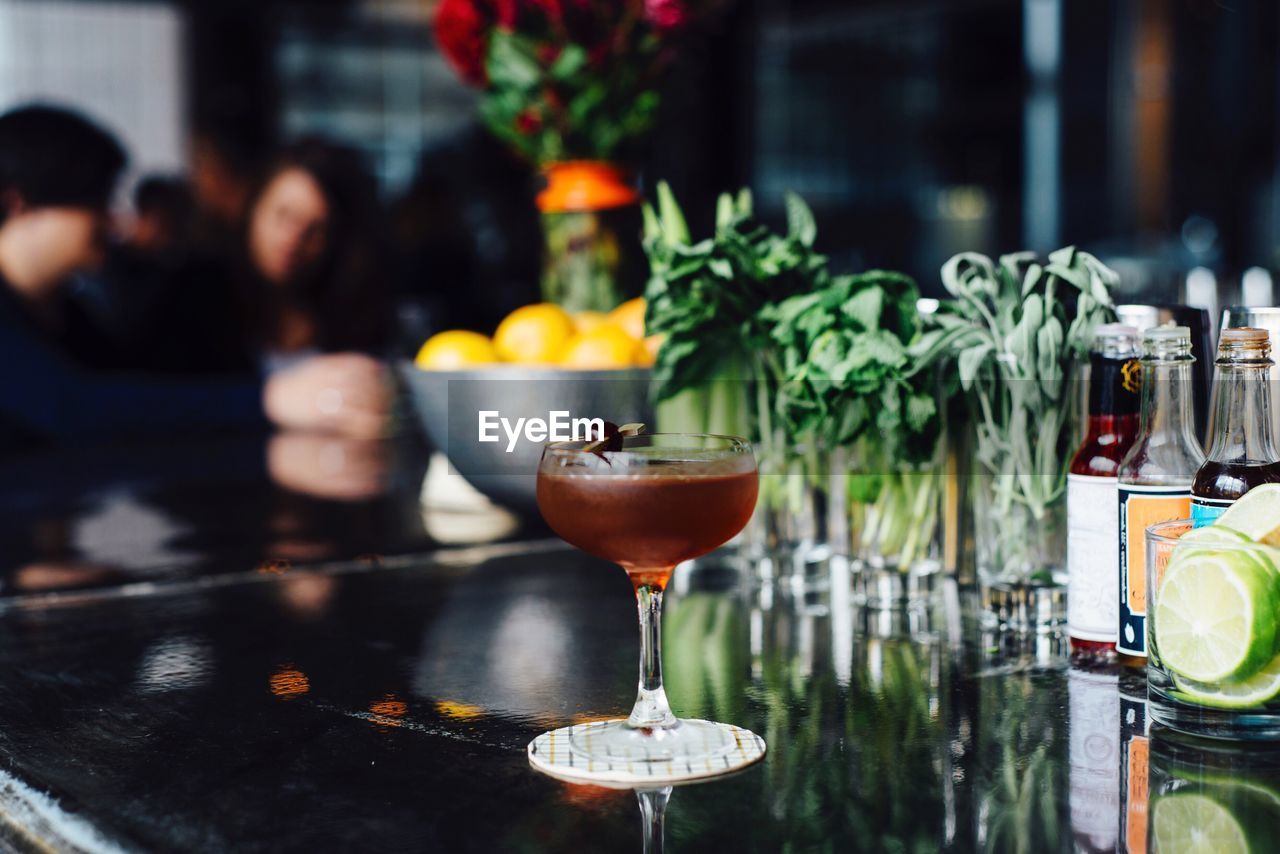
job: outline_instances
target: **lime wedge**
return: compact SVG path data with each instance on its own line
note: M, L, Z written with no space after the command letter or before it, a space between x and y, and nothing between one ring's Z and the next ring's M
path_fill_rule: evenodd
M1170 565L1190 556L1201 555L1221 551L1215 547L1223 545L1260 547L1247 537L1237 531L1217 525L1212 525L1189 530L1179 538L1170 560Z
M1228 709L1240 709L1260 706L1280 695L1280 656L1277 656L1258 672L1241 681L1226 681L1213 684L1204 684L1175 674L1173 678L1178 691L1178 698L1186 702L1208 707Z
M1180 538L1169 562L1170 566L1191 557L1227 552L1246 557L1264 568L1275 571L1280 565L1275 559L1280 556L1280 550L1251 541L1242 534L1231 530L1212 526L1190 530Z
M1223 526L1243 534L1252 540L1275 546L1280 546L1280 483L1270 483L1256 486L1231 505L1215 522L1212 527Z
M1217 524L1189 530L1178 539L1178 544L1187 543L1249 543L1253 542L1249 537L1233 529Z
M1271 661L1276 651L1277 619L1280 615L1280 576L1248 555L1229 551L1197 552L1167 567L1159 588L1153 620L1159 659L1176 674L1200 683L1215 683L1233 677L1240 680L1252 675Z
M1154 851L1186 854L1247 854L1251 851L1245 831L1227 808L1205 795L1182 792L1155 798L1151 816Z

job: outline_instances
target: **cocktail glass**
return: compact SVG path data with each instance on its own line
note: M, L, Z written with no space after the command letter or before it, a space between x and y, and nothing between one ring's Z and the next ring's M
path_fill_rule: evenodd
M538 507L551 528L567 542L593 555L619 564L628 574L636 592L641 635L640 677L636 701L629 718L576 728L569 741L572 751L599 762L708 762L737 748L732 729L706 721L676 719L661 682L660 621L663 591L676 565L715 550L741 531L752 515L758 492L757 466L749 443L736 438L699 434L651 434L625 438L619 451L591 451L585 442L552 443L544 450L537 474Z

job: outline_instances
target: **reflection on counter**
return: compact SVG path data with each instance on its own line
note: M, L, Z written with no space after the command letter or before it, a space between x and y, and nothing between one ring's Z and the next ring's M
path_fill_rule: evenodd
M837 564L829 567L829 584L799 589L786 579L760 583L752 566L736 572L722 564L702 560L678 575L664 627L664 651L671 702L680 714L745 721L769 743L788 747L768 752L763 761L763 805L774 821L772 836L757 840L760 845L832 846L834 850L938 850L961 840L957 785L965 776L955 761L966 753L970 729L953 706L952 664L940 639L950 624L945 597L920 608L858 609L837 600L851 589L848 571ZM688 821L677 807L677 829Z
M1263 743L1197 739L1158 725L1151 728L1148 849L1155 854L1173 854L1177 852L1275 852L1280 824L1280 748Z

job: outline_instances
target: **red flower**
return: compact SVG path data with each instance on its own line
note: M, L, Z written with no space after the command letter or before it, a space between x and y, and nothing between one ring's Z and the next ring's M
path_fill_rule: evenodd
M515 118L516 130L523 135L529 135L539 130L542 125L542 119L537 109L533 107L529 107L519 113Z
M661 31L669 31L681 28L689 21L689 10L684 0L645 0L645 17L655 28Z
M519 22L522 3L518 0L494 0L498 24L505 29L515 31Z
M472 0L442 0L434 19L434 33L438 46L466 83L481 87L486 83L485 62L488 22Z
M562 22L564 17L563 0L532 0L532 4L540 9L549 20L556 23Z
M536 49L536 54L539 61L544 67L549 67L554 64L561 54L563 50L562 46L545 42L538 45Z

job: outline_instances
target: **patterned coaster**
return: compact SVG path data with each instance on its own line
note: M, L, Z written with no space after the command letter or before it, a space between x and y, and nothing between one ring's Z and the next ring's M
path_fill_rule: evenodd
M722 730L732 738L733 746L709 758L690 760L682 757L655 761L637 761L622 758L607 762L591 758L571 749L570 738L589 736L592 730L618 721L598 721L584 724L578 724L543 733L530 742L527 750L530 763L535 769L554 777L571 781L623 786L682 782L716 777L736 772L757 762L766 754L765 740L748 730L728 724L696 721Z

